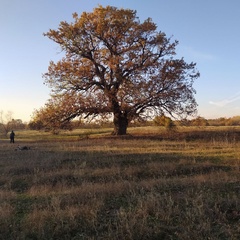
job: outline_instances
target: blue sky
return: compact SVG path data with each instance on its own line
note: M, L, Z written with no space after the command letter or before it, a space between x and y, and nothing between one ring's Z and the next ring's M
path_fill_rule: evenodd
M60 56L60 49L56 44L42 34L50 29L56 29L61 21L72 22L72 12L80 14L84 11L90 12L99 4L103 6L108 5L136 10L141 22L150 16L158 26L158 30L165 32L168 36L178 40L177 54L188 62L196 62L201 75L194 85L197 92L196 97L198 104L198 115L207 118L229 117L240 115L240 27L239 0L129 0L41 0L37 1L31 0L0 0L0 111L6 112L11 111L14 118L29 121L34 110L42 107L49 97L50 89L43 84L42 74L46 72L50 60L58 60Z

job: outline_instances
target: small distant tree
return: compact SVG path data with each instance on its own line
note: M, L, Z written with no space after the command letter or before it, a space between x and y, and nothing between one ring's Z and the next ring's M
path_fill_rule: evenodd
M19 130L27 128L26 127L26 123L25 125L21 119L13 119L9 122L9 126L10 125L12 129Z
M208 120L202 117L198 116L198 117L192 120L191 121L191 125L194 126L209 126Z
M240 116L236 116L232 117L226 120L225 125L228 126L239 126L240 124Z
M4 111L0 111L0 130L5 137L7 136L8 132L10 132L14 126L13 123L14 119L13 121L13 113L10 111L8 111L5 115Z
M216 125L219 126L225 126L227 121L227 118L223 117L217 119L215 119Z
M196 63L186 63L183 58L174 58L178 41L172 41L164 32L158 31L155 23L149 18L141 23L135 11L127 9L119 9L109 6L105 7L99 6L90 13L85 12L79 17L77 13L73 14L74 23L61 22L58 29L50 31L44 34L60 46L65 55L61 60L55 63L51 61L47 72L44 76L46 82L52 89L51 98L42 109L38 110L37 115L42 117L42 122L54 129L66 126L65 123L79 116L90 117L103 117L113 119L115 135L125 135L130 122L136 119L141 119L160 114L181 115L188 115L194 113L197 105L194 97L195 91L193 87L194 80L199 77L199 73L196 69Z
M175 130L176 128L176 126L174 122L171 118L164 115L160 116L156 116L154 119L154 121L155 125L159 126L163 126L169 131Z

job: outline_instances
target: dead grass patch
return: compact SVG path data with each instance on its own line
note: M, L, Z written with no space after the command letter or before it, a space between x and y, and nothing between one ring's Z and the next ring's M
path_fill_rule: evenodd
M98 132L87 138L80 139L75 131L74 136L65 134L56 138L46 135L27 142L22 132L21 139L25 145L33 146L34 150L23 152L14 151L13 146L6 143L0 143L0 222L1 228L0 239L178 239L238 239L240 235L240 172L240 144L238 140L238 132L226 132L226 129L183 129L173 133L166 133L159 135L155 128L150 128L143 134L144 129L129 129L138 134L125 138L113 138L104 134L101 139Z

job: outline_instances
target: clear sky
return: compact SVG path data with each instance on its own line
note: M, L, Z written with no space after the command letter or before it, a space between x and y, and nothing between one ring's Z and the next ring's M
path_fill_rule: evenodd
M0 0L0 110L5 112L12 111L13 118L29 121L34 110L43 106L49 97L50 89L43 84L42 74L46 72L50 60L58 60L60 56L60 49L55 43L42 34L50 29L56 29L61 21L73 22L72 13L76 12L80 14L84 11L90 12L99 5L106 6L108 5L136 10L141 22L149 17L158 25L158 29L164 32L170 37L179 41L177 49L178 56L183 58L188 62L196 62L201 75L194 85L197 92L196 97L198 104L198 115L207 118L229 117L240 115L240 26L240 0L234 0L37 0Z

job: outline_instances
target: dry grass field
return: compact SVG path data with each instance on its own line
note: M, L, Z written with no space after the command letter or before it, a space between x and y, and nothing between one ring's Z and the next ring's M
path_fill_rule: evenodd
M0 239L48 239L127 239L205 239L240 239L240 128L182 128L175 132L166 132L155 127L129 128L130 135L126 137L110 137L110 129L79 130L54 136L47 133L41 133L30 131L16 132L16 144L11 144L5 139L0 139ZM14 150L18 145L30 147L30 150Z

